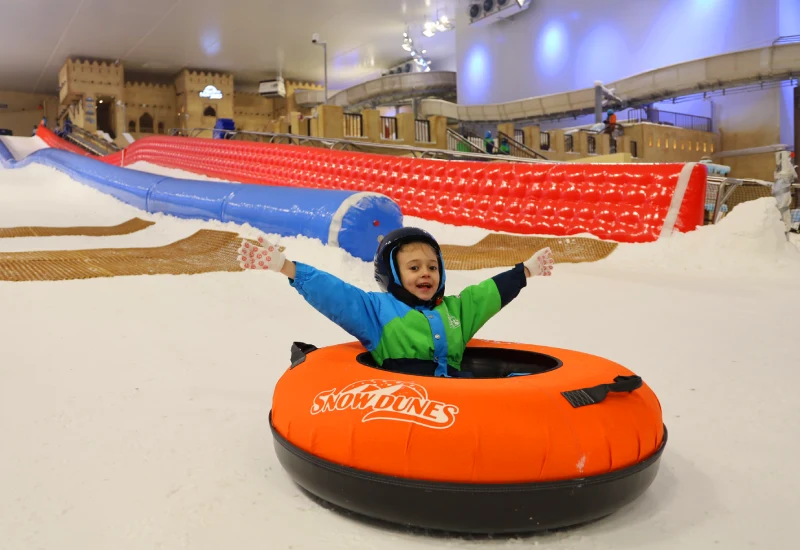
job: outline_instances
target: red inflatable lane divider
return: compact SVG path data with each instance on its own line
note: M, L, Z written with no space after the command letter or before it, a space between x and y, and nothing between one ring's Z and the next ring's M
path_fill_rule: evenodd
M138 140L122 152L102 158L106 162L120 166L142 161L214 177L247 183L379 192L393 199L405 214L454 225L467 225L514 233L564 236L588 233L600 238L623 242L649 242L676 231L687 232L702 224L706 185L706 167L695 164L530 164L446 161L327 150L307 147L197 138L155 136Z
M41 125L39 125L37 129L36 136L42 139L49 147L63 150L75 153L84 156L95 156L72 143L69 142L59 137L49 129Z

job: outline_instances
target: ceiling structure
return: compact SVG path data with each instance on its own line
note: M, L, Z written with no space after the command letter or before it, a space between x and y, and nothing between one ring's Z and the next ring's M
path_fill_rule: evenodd
M313 32L327 43L330 90L342 89L379 76L382 71L410 57L402 48L403 34L407 29L417 46L424 47L435 71L437 61L455 56L455 30L428 37L422 36L424 21L436 19L437 13L455 20L455 9L465 9L463 0L51 0L1 0L3 13L0 17L0 90L54 94L58 87L58 72L67 57L123 62L128 80L152 76L167 82L183 68L233 73L239 89L281 74L284 78L320 82L323 78L323 49L310 43Z

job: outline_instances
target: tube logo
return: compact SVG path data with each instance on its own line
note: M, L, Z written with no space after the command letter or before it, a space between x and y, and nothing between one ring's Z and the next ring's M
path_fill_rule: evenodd
M310 411L312 415L328 412L349 410L366 411L361 422L376 420L390 420L413 423L435 429L446 429L453 425L459 410L457 406L429 399L426 388L414 383L388 380L367 380L352 383L338 392L335 388L321 392L315 397Z

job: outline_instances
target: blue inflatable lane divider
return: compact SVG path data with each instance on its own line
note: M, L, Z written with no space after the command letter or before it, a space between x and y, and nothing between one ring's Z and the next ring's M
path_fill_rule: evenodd
M340 247L355 257L371 262L382 235L402 226L402 213L397 204L386 196L375 193L200 181L171 178L114 166L69 152L55 149L40 150L17 162L0 141L0 163L7 168L19 168L34 163L53 167L82 183L109 194L124 202L151 213L162 213L179 217L248 224L265 232L285 236L304 236L318 239L327 245Z
M10 168L12 163L15 161L14 157L1 138L0 139L0 167L5 168Z

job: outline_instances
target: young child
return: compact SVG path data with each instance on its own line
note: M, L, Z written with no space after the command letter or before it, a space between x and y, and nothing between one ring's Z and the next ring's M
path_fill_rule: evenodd
M288 277L291 284L309 304L359 340L381 368L409 374L462 377L460 368L466 344L487 321L518 295L530 276L550 276L554 263L550 248L540 250L524 263L479 284L467 287L457 296L444 296L446 278L440 247L434 238L424 230L410 227L395 230L386 235L378 247L374 262L376 282L384 292L366 292L314 267L289 260L273 245L259 238L260 247L244 241L238 251L240 266L244 268L278 271Z

